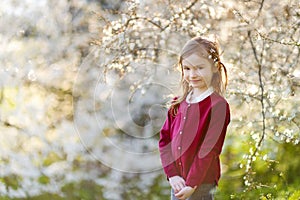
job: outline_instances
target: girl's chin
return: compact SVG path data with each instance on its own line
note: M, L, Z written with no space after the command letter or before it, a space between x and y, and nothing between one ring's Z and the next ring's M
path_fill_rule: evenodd
M191 86L194 88L202 88L207 86L203 84L202 85L199 81L199 83L190 83L190 87Z
M196 84L190 84L191 87L198 90L206 90L208 87L206 85Z

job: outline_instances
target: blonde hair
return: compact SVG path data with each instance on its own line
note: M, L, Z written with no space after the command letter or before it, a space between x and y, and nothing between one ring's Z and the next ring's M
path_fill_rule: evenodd
M200 56L205 57L212 62L214 67L216 67L217 71L213 73L213 75L211 84L214 89L214 91L221 95L223 95L227 85L228 80L227 76L227 72L226 68L220 59L219 49L216 43L200 37L195 37L187 42L184 46L181 52L179 59L178 64L181 70L181 86L183 90L183 95L175 99L171 103L171 111L172 115L176 115L179 107L180 103L185 100L188 94L192 88L190 87L188 82L184 79L183 74L183 70L182 61L187 57L193 54L200 54Z

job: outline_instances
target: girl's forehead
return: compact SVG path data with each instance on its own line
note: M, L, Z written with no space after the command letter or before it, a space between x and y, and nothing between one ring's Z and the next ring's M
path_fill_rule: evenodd
M196 66L202 64L206 64L211 63L207 56L198 54L192 54L188 56L184 58L183 57L182 64L182 65L187 66Z

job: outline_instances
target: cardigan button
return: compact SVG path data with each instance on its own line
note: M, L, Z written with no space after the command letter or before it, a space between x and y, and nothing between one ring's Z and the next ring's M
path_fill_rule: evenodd
M178 149L179 150L182 148L179 146Z
M181 131L179 133L181 136L183 132Z
M186 117L186 116L184 116L183 118L185 121Z

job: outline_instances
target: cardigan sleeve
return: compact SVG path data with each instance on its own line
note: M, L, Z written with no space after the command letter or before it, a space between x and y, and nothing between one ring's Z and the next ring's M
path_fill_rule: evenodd
M205 136L202 143L200 146L191 166L189 172L187 176L186 185L193 187L201 185L213 161L218 158L218 157L221 152L225 137L227 127L230 121L230 115L229 106L227 102L222 101L211 107L210 113L207 117L206 122L206 127Z
M166 120L160 132L159 149L160 153L160 157L164 171L167 176L167 178L169 178L176 175L179 175L178 171L175 164L175 160L173 157L171 147L171 133L170 131L173 118L170 110L169 109L168 114Z

